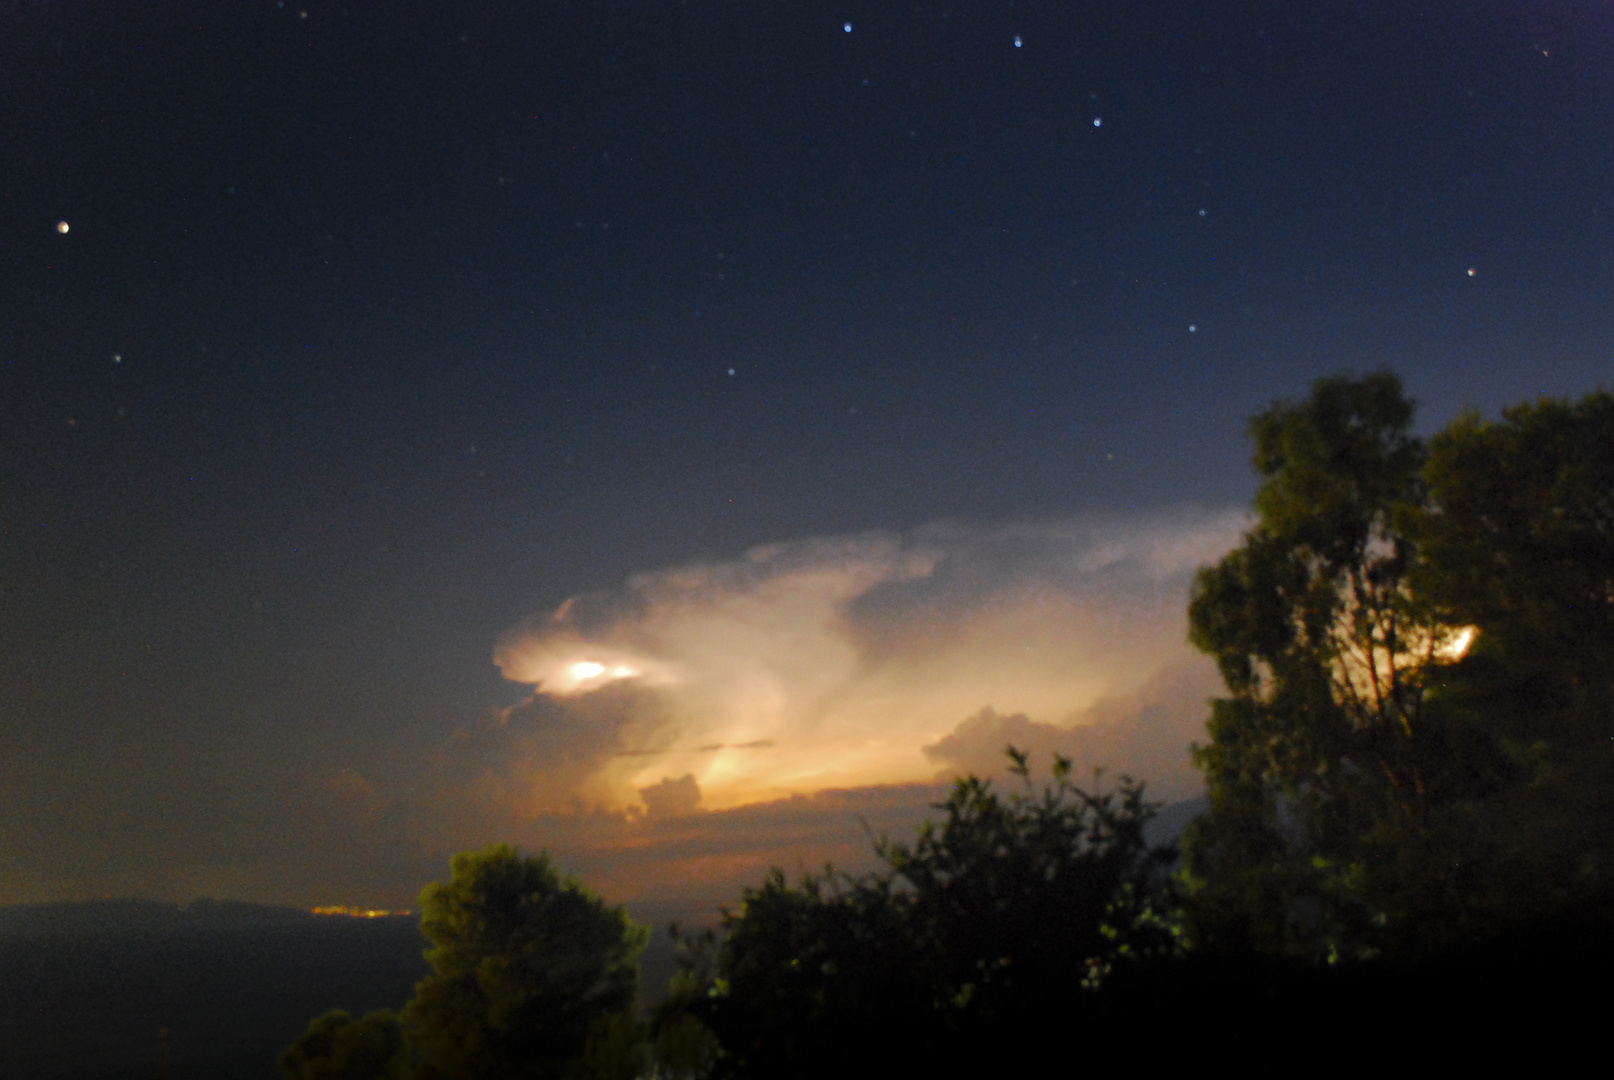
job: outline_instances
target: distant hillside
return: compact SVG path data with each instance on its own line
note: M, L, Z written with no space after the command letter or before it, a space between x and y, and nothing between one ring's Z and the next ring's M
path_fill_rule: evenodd
M233 901L199 899L185 906L130 898L0 907L0 936L50 934L85 935L154 932L178 932L211 929L233 929L306 926L322 918L302 909Z
M183 907L140 900L101 900L0 908L0 1076L12 1080L105 1080L156 1075L160 1029L167 1029L169 1076L176 1080L219 1077L276 1080L278 1051L299 1035L311 1018L338 1006L357 1013L404 1003L426 971L416 916L367 919L316 915L296 909L234 902L199 901Z
M416 915L367 919L318 915L299 909L230 901L198 900L184 907L136 898L0 907L0 1076L8 1080L109 1080L156 1075L160 1029L167 1029L169 1076L176 1080L219 1077L277 1080L276 1055L316 1016L335 1007L356 1013L403 1005L426 970ZM717 904L637 902L629 905L631 913L656 931L642 961L644 1000L660 1000L676 964L666 922L697 927L717 922ZM1165 806L1147 830L1152 843L1172 841L1205 806L1202 799Z
M7 1080L109 1080L156 1075L159 1029L168 1028L169 1076L176 1080L222 1077L262 1080L278 1079L275 1057L316 1016L335 1007L358 1013L405 1004L426 972L416 914L370 919L320 915L285 907L203 900L185 906L131 899L0 907L0 1078ZM658 1002L676 965L666 923L700 926L716 922L715 906L643 902L631 905L632 914L655 931L641 963L646 1001Z

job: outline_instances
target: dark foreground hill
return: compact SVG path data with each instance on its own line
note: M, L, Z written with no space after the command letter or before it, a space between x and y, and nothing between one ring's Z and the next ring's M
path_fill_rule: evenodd
M338 1007L357 1012L402 1004L425 971L416 917L402 916L369 919L314 915L294 909L202 901L183 908L143 901L121 900L0 909L0 1076L20 1080L105 1080L159 1076L159 1030L167 1028L168 1077L177 1080L277 1078L276 1055L319 1013Z
M368 919L317 915L293 908L203 900L184 906L129 899L0 908L0 1080L104 1080L157 1077L164 1048L158 1033L166 1029L167 1076L172 1080L277 1080L277 1054L304 1031L310 1019L337 1007L355 1014L404 1004L426 972L417 915ZM632 904L631 914L655 931L642 959L642 996L647 1005L660 1001L675 966L668 921L695 928L715 921L715 901ZM1203 806L1199 800L1166 808L1150 825L1150 840L1157 843L1172 839Z
M377 1008L401 1008L426 970L417 915L365 918L319 916L297 909L232 902L197 901L184 908L140 899L0 907L0 1080L142 1080L160 1075L160 1031L166 1029L169 1080L278 1080L277 1054L303 1032L310 1019L335 1007L359 1014ZM698 905L635 905L633 915L656 930L642 960L644 992L657 1000L675 966L665 923L675 919L688 926L711 921L711 914Z

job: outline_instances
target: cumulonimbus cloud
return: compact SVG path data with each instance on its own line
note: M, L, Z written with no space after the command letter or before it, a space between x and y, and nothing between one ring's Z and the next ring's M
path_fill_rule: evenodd
M640 574L614 593L579 597L506 633L494 657L506 677L534 687L533 698L509 716L522 748L501 784L532 813L551 813L576 800L605 807L638 808L641 792L652 791L658 814L727 808L826 790L930 781L949 770L985 770L1003 742L1015 740L1137 773L1167 794L1193 786L1186 749L1215 685L1209 666L1185 644L1185 602L1193 571L1232 547L1246 523L1241 512L1209 510L987 527L943 523L914 531L805 539L759 547L734 560Z

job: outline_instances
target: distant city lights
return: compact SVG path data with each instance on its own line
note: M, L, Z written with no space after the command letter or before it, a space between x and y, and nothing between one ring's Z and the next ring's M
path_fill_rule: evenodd
M396 916L406 916L415 914L412 910L367 909L337 905L315 906L309 910L312 914L329 916L333 915L362 918L376 918Z

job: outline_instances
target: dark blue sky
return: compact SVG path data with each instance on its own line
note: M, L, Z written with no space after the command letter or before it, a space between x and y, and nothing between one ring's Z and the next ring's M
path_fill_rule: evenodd
M1402 374L1430 429L1468 405L1490 412L1531 395L1581 395L1614 371L1614 14L1594 3L418 3L0 4L0 682L0 901L162 889L172 873L234 895L289 897L263 867L329 860L365 889L395 871L300 794L330 769L351 768L395 788L417 783L449 732L515 696L488 661L493 640L515 620L638 571L734 555L755 543L956 519L985 523L1247 501L1246 417L1322 374L1386 366Z

